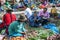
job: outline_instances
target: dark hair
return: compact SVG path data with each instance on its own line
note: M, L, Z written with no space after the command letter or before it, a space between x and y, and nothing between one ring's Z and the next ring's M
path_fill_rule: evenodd
M1 8L1 4L0 2L0 6Z
M47 11L47 8L43 8L46 9Z
M9 10L5 10L8 12L12 12L14 10L7 9Z
M54 5L51 7L56 7Z
M37 11L34 11L34 13L37 13Z
M24 3L24 6L27 7L28 7L28 5Z
M21 14L19 18L20 19L24 19L24 18Z
M17 21L19 22L23 22L22 21L24 18L21 14Z

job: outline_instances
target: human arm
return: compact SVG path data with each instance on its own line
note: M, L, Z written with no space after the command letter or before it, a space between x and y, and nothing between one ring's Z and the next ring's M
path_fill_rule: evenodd
M34 21L35 20L32 15L29 19L29 21Z
M9 35L13 35L12 34L14 30L13 29L14 25L12 24L10 24L10 26L8 28Z
M26 29L25 28L26 24L24 23L22 28L22 32L20 33L25 34L26 34Z

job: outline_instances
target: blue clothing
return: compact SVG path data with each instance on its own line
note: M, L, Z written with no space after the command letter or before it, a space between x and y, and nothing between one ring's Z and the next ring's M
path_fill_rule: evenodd
M0 6L0 8L0 13L2 10Z
M52 33L59 34L59 30L57 28L55 24L52 23L42 26L47 29L51 29L50 30L54 32Z
M24 27L25 27L25 24L17 21L14 21L14 22L10 24L8 31L9 31L9 36L13 36L11 37L16 36L22 36L24 35L20 33L23 32L25 32L26 31Z
M38 21L40 20L42 19L38 16L34 17L33 15L29 18L29 22L30 26L37 27L38 27L40 23ZM39 20L37 21L36 23L34 19L35 19Z
M55 4L56 2L56 0L50 0L50 4L51 3Z
M3 11L3 6L0 7L0 12Z
M27 4L28 4L28 0L24 0L24 3Z
M23 7L24 5L24 3L22 2L18 3L20 4L19 7Z
M13 8L16 9L18 8L18 4L15 4Z

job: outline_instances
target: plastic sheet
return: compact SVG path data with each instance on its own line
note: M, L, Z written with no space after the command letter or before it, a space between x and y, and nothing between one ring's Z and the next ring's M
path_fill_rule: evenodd
M59 30L57 28L55 24L51 23L48 24L43 26L44 28L49 29L52 31L54 32L52 33L59 34Z

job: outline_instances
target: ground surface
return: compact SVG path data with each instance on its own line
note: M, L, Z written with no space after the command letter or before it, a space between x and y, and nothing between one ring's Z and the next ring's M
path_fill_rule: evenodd
M30 40L46 40L47 37L53 35L53 32L51 30L47 29L45 29L41 26L42 27L36 27L38 28L34 27L26 26L27 31L28 30L26 38L27 38ZM60 19L54 19L52 17L53 22L55 20L55 22L54 22L59 30L60 28ZM5 30L2 30L2 32L0 34L2 33L3 34ZM59 9L59 8L58 7L58 9ZM50 9L49 10L50 12ZM28 36L29 37L27 37L27 36Z

